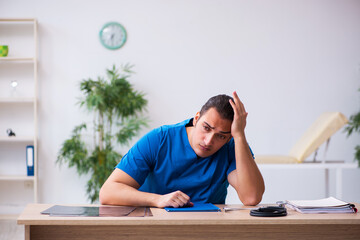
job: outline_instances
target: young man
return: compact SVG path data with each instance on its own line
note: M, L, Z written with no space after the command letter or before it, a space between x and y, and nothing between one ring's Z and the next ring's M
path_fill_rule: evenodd
M218 204L224 204L229 183L236 189L239 198L244 205L257 205L261 200L265 188L262 176L255 162L245 136L245 130L247 114L243 105L235 91L232 98L226 95L219 95L211 98L193 118L174 125L163 126L150 132L137 142L122 159L100 190L100 204L164 207L173 207L192 206L194 202L208 202Z

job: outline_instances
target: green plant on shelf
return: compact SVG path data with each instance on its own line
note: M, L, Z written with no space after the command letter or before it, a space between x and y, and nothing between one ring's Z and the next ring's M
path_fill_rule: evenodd
M121 73L114 65L111 69L107 69L107 78L98 77L97 80L87 79L80 82L80 89L84 96L79 103L81 108L85 107L94 117L92 124L83 123L75 127L70 138L64 141L59 152L56 163L60 165L65 163L70 167L75 167L79 175L88 174L92 177L88 180L86 190L88 198L92 203L98 200L99 191L101 187L122 157L121 153L117 152L115 147L120 147L129 143L131 139L137 135L143 126L147 126L148 119L142 116L148 101L144 98L144 94L134 90L128 79L133 73L130 65L121 66ZM91 132L93 143L86 142L84 136L88 135L89 125L91 125Z

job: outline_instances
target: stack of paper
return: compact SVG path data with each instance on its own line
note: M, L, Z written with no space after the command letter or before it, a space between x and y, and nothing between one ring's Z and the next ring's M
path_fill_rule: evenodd
M304 213L354 213L358 212L354 205L337 199L333 197L329 197L329 198L314 200L298 200L286 201L286 205L291 208L299 212Z

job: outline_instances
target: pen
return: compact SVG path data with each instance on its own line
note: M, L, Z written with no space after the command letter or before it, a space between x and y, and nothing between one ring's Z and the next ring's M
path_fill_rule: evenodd
M257 208L237 208L225 207L223 208L225 212L231 211L244 210L250 210L259 209Z

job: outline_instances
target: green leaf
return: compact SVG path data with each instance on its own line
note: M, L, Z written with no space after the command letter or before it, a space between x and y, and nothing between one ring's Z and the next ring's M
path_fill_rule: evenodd
M356 132L360 133L360 112L357 113L351 116L350 117L347 127L345 128L345 132L347 132L347 136L349 137L351 135ZM357 145L355 148L355 161L356 159L359 163L359 168L360 166L360 145ZM360 88L357 90L360 91Z
M360 112L351 116L350 117L348 125L345 129L345 131L347 131L349 137L353 132L360 132Z
M360 167L360 145L357 145L355 148L355 160L359 161L358 162L358 166Z
M116 135L117 137L117 141L121 144L128 144L133 137L136 136L143 126L147 126L147 119L142 118L138 118L132 117L133 118L128 118L124 119L121 123L117 123L120 128Z
M79 175L88 173L87 150L86 145L81 139L80 131L81 133L82 129L85 129L86 127L85 123L75 127L72 133L72 135L70 139L64 141L58 155L56 163L60 165L64 164L62 163L67 163L69 167L73 167L74 166L76 167L79 174Z

